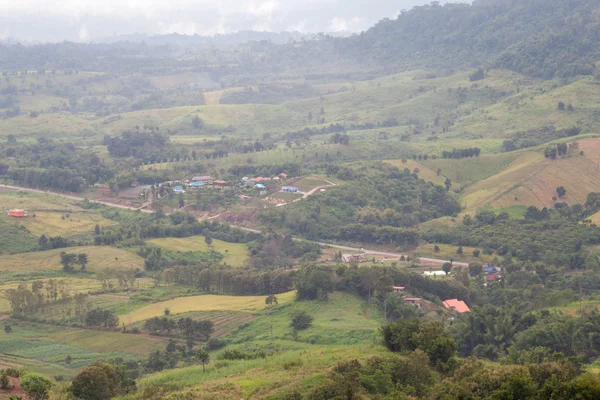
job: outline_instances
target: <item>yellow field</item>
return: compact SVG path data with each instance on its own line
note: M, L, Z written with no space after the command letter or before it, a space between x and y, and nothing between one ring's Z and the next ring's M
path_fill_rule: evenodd
M59 210L63 210L82 211L82 209L74 205L72 200L49 194L40 194L28 192L23 192L5 189L0 184L0 209L4 210L14 208L19 208L27 210L42 210L46 209Z
M44 234L52 236L64 236L68 237L86 233L93 233L96 223L103 228L117 224L98 215L77 213L71 214L66 218L66 214L46 212L35 212L35 217L33 217L33 212L29 211L29 217L25 218L17 219L4 216L6 220L14 224L25 226L33 235L38 236Z
M210 295L202 295L198 296L182 297L167 301L152 304L136 310L128 314L122 315L120 319L122 323L131 324L148 319L164 315L164 309L169 308L172 315L195 311L226 310L252 312L256 312L264 309L266 296L232 296ZM295 291L277 295L279 304L289 303L293 301L295 297Z
M583 204L589 192L600 191L600 176L597 163L600 156L600 138L586 138L577 141L580 148L568 157L554 160L544 158L543 153L531 151L524 152L503 171L468 187L462 195L462 199L468 209L476 209L485 205L489 205L495 208L504 208L516 205L533 205L539 208L553 206L553 196L557 196L556 188L563 185L567 192L566 196L560 200L573 204L578 203ZM579 155L579 150L584 151L584 156Z
M243 87L238 87L236 88L229 88L222 90L207 92L204 93L204 101L206 105L216 105L220 104L220 101L224 93L230 93L241 92L246 89ZM251 88L255 91L259 89L255 86Z
M149 240L148 242L152 244L163 248L170 251L183 252L188 252L192 251L203 252L210 251L211 248L206 244L203 236L194 236L186 238L165 238ZM212 250L222 253L225 257L222 261L234 267L240 267L245 265L248 259L248 249L245 244L231 243L213 239Z
M400 160L388 160L384 163L390 164L400 169L401 171L407 168L413 173L415 169L419 169L418 177L425 181L435 183L433 184L444 186L446 178L441 174L438 176L436 171L425 165L419 162L411 160L406 160L406 163L404 163Z
M133 269L137 268L143 271L144 265L144 260L137 255L131 252L115 248L104 246L88 246L86 247L75 247L36 252L11 255L5 255L0 258L0 271L27 271L50 270L61 270L62 266L60 263L60 253L64 251L68 253L87 253L89 263L87 266L87 271L94 272L105 269ZM79 265L74 267L78 269Z

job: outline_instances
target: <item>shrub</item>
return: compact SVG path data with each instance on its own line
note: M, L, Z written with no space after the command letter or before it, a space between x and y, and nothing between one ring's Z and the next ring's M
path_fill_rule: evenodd
M223 347L227 345L226 341L220 338L215 337L211 337L213 338L210 338L207 344L208 348L212 350L218 349Z

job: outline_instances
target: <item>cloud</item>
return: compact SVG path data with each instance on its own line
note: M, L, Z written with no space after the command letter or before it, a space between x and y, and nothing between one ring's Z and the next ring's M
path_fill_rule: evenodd
M86 41L119 34L143 33L152 34L178 33L207 35L247 30L289 31L296 30L303 32L358 31L367 29L382 18L396 18L399 9L406 9L418 4L426 4L429 0L215 0L54 0L0 0L0 30L5 35L31 40L75 40Z
M353 31L357 30L356 28L360 26L362 22L362 19L358 17L354 17L349 19L338 18L336 17L331 20L331 22L329 26L331 31L334 32L349 31Z

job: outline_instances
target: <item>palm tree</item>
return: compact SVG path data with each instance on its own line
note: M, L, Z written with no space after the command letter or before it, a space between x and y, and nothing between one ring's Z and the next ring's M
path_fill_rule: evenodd
M210 357L209 353L205 350L203 349L199 349L196 355L196 358L200 363L203 367L203 372L205 372L205 366L209 364L210 362Z

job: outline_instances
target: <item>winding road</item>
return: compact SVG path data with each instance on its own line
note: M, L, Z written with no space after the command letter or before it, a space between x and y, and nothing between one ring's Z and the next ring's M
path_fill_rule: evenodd
M293 240L313 243L322 246L343 250L354 253L361 253L367 255L382 256L392 258L406 257L407 254L396 253L341 245L315 241L294 237ZM51 195L77 201L83 201L83 198L67 194L11 185L2 185L0 188ZM88 200L92 203L100 204L112 207L136 211L137 210L148 213L153 213L154 211L144 208L148 205L147 203L140 207L134 207L96 200ZM446 260L427 258L420 258L421 262L440 266L451 261ZM258 233L263 233L259 230L235 225L230 226L249 232ZM453 262L453 265L460 267L468 267L468 263ZM311 192L313 193L323 187L318 187ZM218 218L217 216L208 219Z

